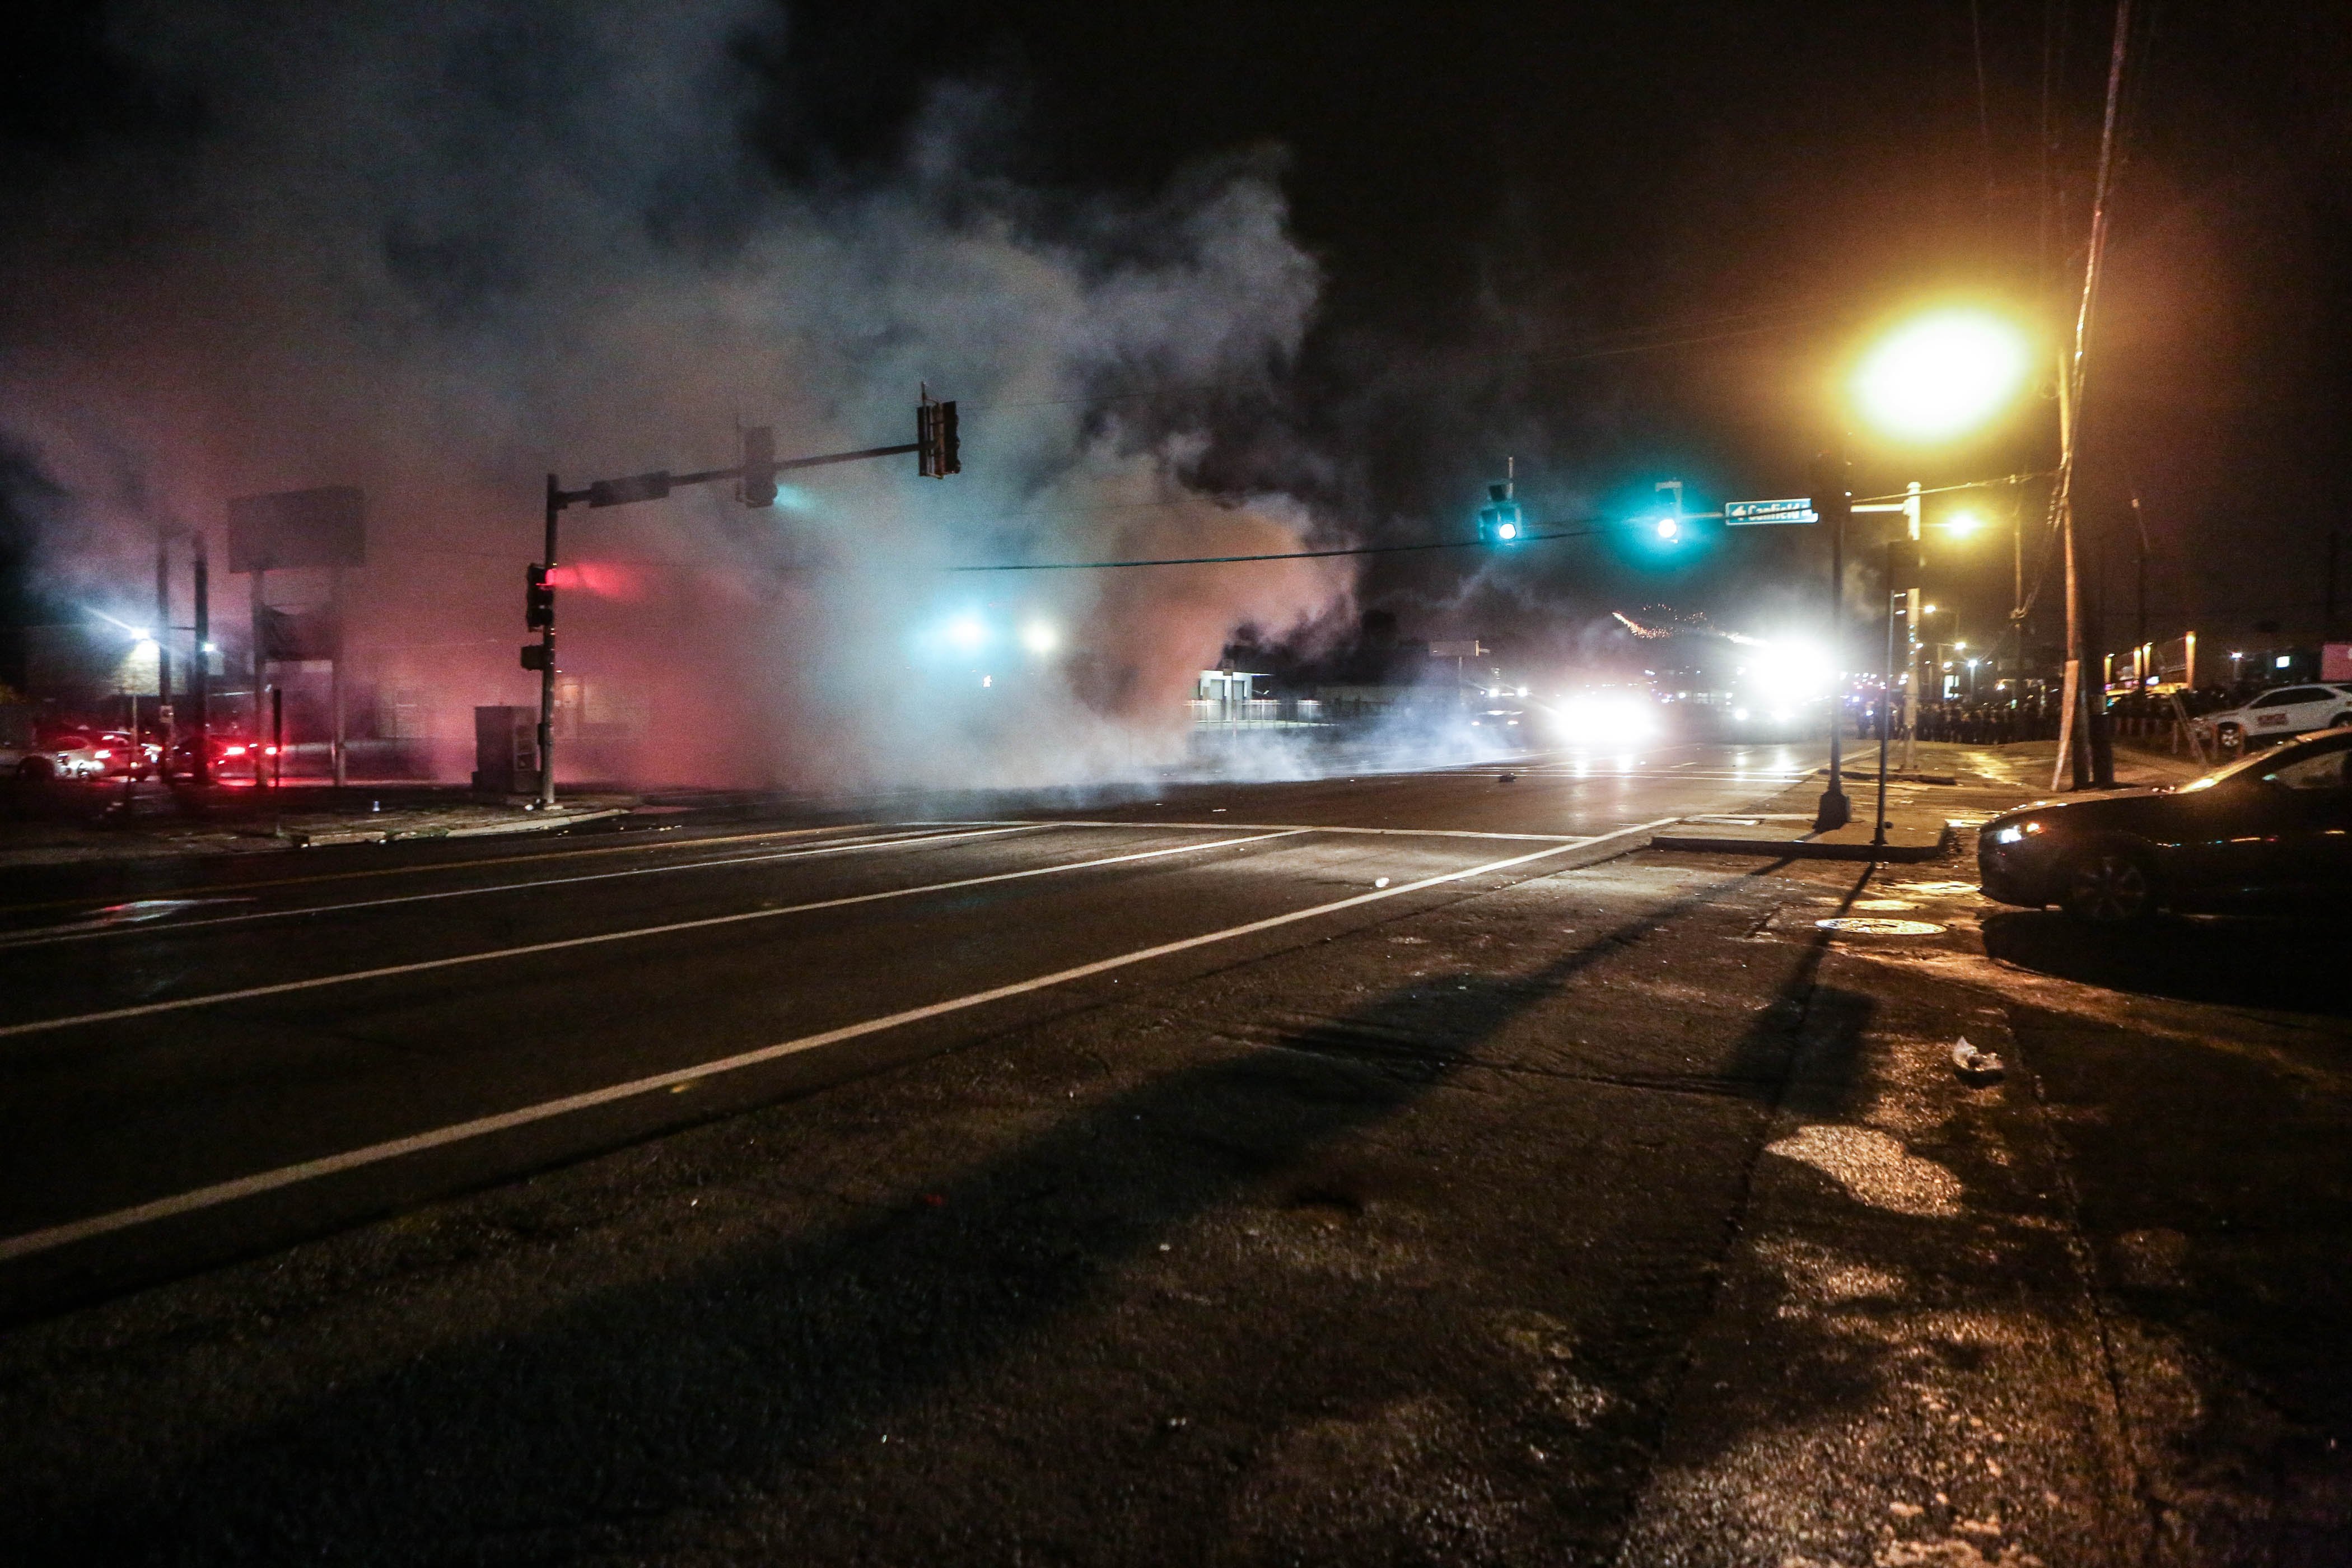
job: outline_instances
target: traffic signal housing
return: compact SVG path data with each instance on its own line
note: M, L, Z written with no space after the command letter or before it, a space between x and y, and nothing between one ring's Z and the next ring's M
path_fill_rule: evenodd
M954 401L935 402L926 397L918 406L918 438L919 475L940 479L961 471L957 406Z
M740 498L748 508L764 508L773 506L778 497L777 470L772 426L752 426L741 430L742 462Z
M1525 537L1526 530L1522 510L1513 498L1513 485L1506 483L1489 486L1490 504L1478 511L1478 536L1481 542L1495 545L1512 545Z
M526 609L526 627L531 630L544 630L551 628L554 623L555 588L549 580L549 568L543 564L531 563L527 568Z

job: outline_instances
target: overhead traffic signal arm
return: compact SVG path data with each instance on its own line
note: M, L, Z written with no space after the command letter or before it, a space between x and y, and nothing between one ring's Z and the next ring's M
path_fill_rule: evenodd
M783 459L775 458L773 426L750 426L740 430L742 459L737 466L681 473L660 470L596 481L580 489L550 489L550 509L558 511L579 503L598 508L666 498L676 488L730 479L740 481L740 495L745 505L761 509L773 504L778 495L777 475L783 471L915 453L919 458L919 474L940 479L961 471L956 403L931 400L926 394L918 407L917 441Z

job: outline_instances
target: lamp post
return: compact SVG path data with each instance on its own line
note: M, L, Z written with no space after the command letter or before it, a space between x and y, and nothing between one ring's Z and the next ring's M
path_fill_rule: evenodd
M2023 332L2000 317L1975 309L1946 309L1917 317L1879 339L1860 359L1849 384L1851 405L1879 435L1908 448L1949 443L1981 427L2012 403L2025 383L2031 355ZM1900 502L1864 503L1853 509L1903 513L1909 540L1921 539L1921 486L1914 481ZM1906 660L1906 767L1916 762L1916 712L1918 685L1916 656ZM1916 585L1907 594L1908 622L1915 638L1920 619Z

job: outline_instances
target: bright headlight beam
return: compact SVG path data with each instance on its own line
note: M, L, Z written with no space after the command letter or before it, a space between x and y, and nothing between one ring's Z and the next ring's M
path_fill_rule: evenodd
M1032 622L1022 629L1021 639L1024 647L1033 654L1044 655L1052 652L1058 646L1059 635L1053 626L1043 622Z

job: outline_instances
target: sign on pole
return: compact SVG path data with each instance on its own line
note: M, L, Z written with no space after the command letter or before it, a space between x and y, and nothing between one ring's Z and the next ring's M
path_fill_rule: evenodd
M1780 524L1809 524L1821 521L1809 498L1726 502L1723 516L1727 526Z
M1476 639L1433 642L1430 647L1431 657L1437 658L1473 658L1482 657L1486 651Z

